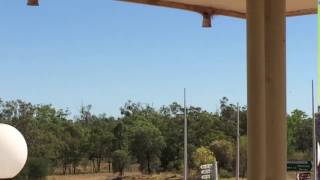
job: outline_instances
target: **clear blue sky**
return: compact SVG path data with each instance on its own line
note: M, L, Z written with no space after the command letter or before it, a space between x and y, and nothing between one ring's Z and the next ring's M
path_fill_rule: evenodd
M213 29L201 29L201 17L197 14L176 10L116 2L111 0L99 0L85 1L73 0L63 1L41 0L41 6L37 8L27 7L24 0L0 0L0 97L5 100L22 99L37 104L52 104L59 108L69 108L73 115L77 114L82 104L93 104L93 112L119 116L119 107L129 100L153 104L155 108L175 101L183 103L183 88L186 87L188 92L188 104L199 106L214 112L218 106L220 97L226 96L234 103L246 104L246 26L244 20L219 16L213 18ZM311 113L311 80L317 78L317 17L313 15L287 19L287 51L288 111L298 108Z

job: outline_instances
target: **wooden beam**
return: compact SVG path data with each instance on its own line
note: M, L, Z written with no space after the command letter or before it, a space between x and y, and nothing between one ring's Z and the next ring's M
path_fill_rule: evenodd
M39 6L39 4L38 0L28 0L27 3L28 6Z
M198 13L202 14L200 15L206 14L210 14L211 16L218 15L228 16L232 17L241 18L246 18L246 13L232 10L214 8L212 7L198 5L194 5L180 2L176 2L164 0L116 0L118 1L135 3L142 4L158 6L172 8L190 11ZM315 8L299 10L286 12L286 16L297 16L302 15L317 14L317 9L315 5Z
M196 12L202 14L209 14L212 16L217 15L221 15L234 17L241 18L246 18L246 17L245 13L238 12L236 11L219 9L208 7L207 6L193 5L184 3L168 1L158 0L116 0L119 1L135 3L151 5L172 8L180 9L190 11Z

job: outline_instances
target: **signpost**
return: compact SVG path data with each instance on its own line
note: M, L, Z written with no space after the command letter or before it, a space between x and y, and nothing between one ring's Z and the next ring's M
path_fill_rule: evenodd
M206 165L201 165L200 168L202 170L209 169L214 165L212 164L204 164Z
M297 176L297 180L311 180L311 173L307 172L303 172L305 173L298 173Z
M287 171L311 171L312 167L312 165L311 161L288 161L287 166Z
M215 164L205 164L200 166L201 174L201 176L200 176L202 180L218 180L218 173L217 162L213 163Z
M312 178L310 171L312 170L312 162L310 161L288 161L287 164L287 171L294 171L298 172L296 178L298 180L311 180Z

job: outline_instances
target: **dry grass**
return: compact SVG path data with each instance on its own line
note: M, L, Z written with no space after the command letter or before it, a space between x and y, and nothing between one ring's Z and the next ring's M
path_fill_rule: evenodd
M96 174L88 174L76 175L56 176L50 176L46 179L48 180L110 180L118 176L116 175L118 174L106 173L98 173ZM124 179L127 180L181 180L183 176L170 173L162 173L158 175L144 175L140 173L137 172L133 173L129 172L131 173L125 173L125 175ZM287 179L288 180L295 180L296 173L289 173ZM235 180L235 178L231 178L227 179L222 178L219 180ZM247 180L245 179L240 179L243 180Z
M118 174L106 173L99 173L95 174L90 174L76 175L56 176L51 176L47 177L47 180L110 180L118 176L116 175ZM140 173L136 172L137 173L125 173L124 179L127 180L179 180L183 178L179 175L174 174L170 173L162 173L158 175L144 175Z

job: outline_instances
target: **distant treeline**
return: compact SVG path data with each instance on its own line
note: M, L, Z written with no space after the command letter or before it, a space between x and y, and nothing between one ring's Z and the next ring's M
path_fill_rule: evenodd
M83 166L90 166L90 171L94 173L102 171L119 172L121 175L130 164L138 164L142 173L153 173L165 171L183 172L183 141L184 109L179 103L173 103L157 110L150 106L128 101L120 110L122 115L118 118L108 117L104 114L96 115L91 113L91 106L82 106L78 117L70 120L68 111L54 108L50 105L35 105L20 100L12 101L0 101L0 122L12 125L19 129L25 137L29 148L29 154L27 165L16 179L34 179L57 173L57 168L61 174L73 174L82 173ZM198 107L188 106L188 146L189 166L192 172L196 172L199 165L216 159L219 163L219 171L221 176L227 177L235 175L236 143L236 127L237 109L236 105L229 103L225 97L220 100L220 108L215 112L208 112ZM312 121L305 113L299 110L294 110L288 117L288 158L293 160L312 159ZM246 176L247 142L246 134L247 130L247 107L240 107L241 158L240 169L241 176ZM107 164L107 167L102 168L102 164Z

